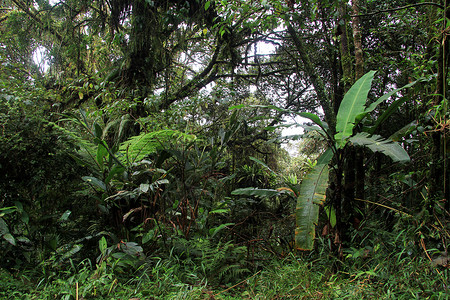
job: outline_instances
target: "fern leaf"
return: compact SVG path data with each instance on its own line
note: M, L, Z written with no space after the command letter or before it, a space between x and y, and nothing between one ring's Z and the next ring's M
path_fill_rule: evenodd
M122 153L126 154L126 157L132 162L139 161L143 159L147 156L154 153L159 149L162 148L163 143L167 142L174 139L183 139L191 141L195 139L195 136L186 134L179 131L173 130L163 130L154 132L147 133L143 133L137 136L132 137L120 145L119 149Z

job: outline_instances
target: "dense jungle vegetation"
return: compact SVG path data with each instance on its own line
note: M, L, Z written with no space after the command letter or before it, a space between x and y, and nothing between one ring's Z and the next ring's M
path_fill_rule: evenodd
M448 262L450 204L448 74L450 13L448 0L306 0L2 0L0 10L0 299L449 299Z

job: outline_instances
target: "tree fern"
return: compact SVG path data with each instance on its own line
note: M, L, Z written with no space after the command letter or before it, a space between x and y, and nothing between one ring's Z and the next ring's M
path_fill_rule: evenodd
M195 139L195 136L186 134L179 131L173 130L162 130L160 131L151 132L147 133L143 133L137 136L132 137L120 145L119 151L126 155L125 156L129 162L133 162L142 160L147 156L154 153L159 149L163 147L163 143L170 141L174 139L181 139L191 141Z
M82 137L79 133L69 130L53 122L49 122L49 125L53 126L53 128L58 130L62 133L69 137L72 141L74 145L76 145L79 149L76 156L69 153L72 157L79 165L83 166L87 166L96 165L96 157L97 147L94 143L87 139Z

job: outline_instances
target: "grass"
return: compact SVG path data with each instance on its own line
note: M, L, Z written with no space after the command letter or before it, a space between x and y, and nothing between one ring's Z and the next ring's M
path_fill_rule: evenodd
M332 272L333 259L326 258L311 262L292 255L284 260L275 260L262 269L233 283L213 285L197 274L180 274L189 270L181 269L169 259L150 264L144 264L132 274L126 274L121 271L113 272L106 269L101 271L85 262L79 264L77 270L69 274L61 273L46 277L34 271L35 273L18 272L13 274L5 270L0 270L0 299L78 299L106 299L269 299L444 299L448 299L448 269L441 266L433 266L425 259L418 257L412 258L406 257L401 260L364 259L367 261L346 261L339 272ZM199 281L186 283L186 278L195 279Z

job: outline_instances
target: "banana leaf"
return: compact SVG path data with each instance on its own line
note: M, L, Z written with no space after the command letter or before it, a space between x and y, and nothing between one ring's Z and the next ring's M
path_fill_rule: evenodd
M318 220L320 206L324 204L326 197L326 193L328 178L328 164L331 159L333 154L331 150L327 150L318 160L317 164L307 176L303 180L300 186L300 194L297 199L296 216L295 243L298 250L313 250L315 235L315 230Z
M378 135L369 136L369 133L362 132L364 133L359 133L349 139L354 144L362 146L366 146L374 152L380 152L389 157L395 162L409 162L410 158L407 152L397 143L391 140L385 139Z
M370 71L360 78L349 90L345 95L340 105L336 119L336 132L335 139L338 146L342 148L346 143L347 138L353 134L353 130L357 117L365 112L365 106L368 94L370 90L375 71Z

